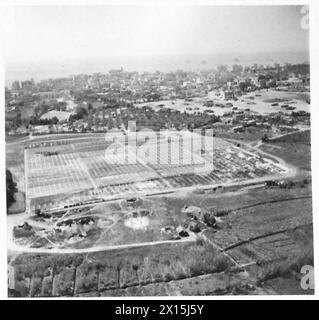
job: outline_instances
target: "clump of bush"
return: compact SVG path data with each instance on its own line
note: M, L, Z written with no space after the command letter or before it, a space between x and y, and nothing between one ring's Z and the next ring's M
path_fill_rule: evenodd
M35 235L35 231L33 230L32 226L30 226L26 221L23 225L19 226L15 226L13 229L13 234L15 238L25 238L30 237Z
M231 212L231 210L229 209L219 209L214 212L214 216L219 217L226 216L230 214Z
M203 220L206 225L210 227L214 227L216 224L216 220L213 214L208 212L205 212L203 216Z
M302 181L284 180L279 181L275 180L269 180L265 182L266 187L270 188L275 187L284 189L288 189L301 187L302 188L309 184L309 183L308 179L303 179Z

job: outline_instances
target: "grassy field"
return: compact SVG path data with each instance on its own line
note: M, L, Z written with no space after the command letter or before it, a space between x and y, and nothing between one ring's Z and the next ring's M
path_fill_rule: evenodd
M311 171L311 137L310 130L304 130L306 131L299 132L277 137L266 143L261 144L260 149L265 152L276 156L281 158L288 163L291 164L301 170Z
M303 143L292 143L278 142L276 143L272 143L262 144L260 148L263 151L267 153L272 154L283 159L288 163L293 165L302 170L311 171L311 146Z
M234 139L240 141L249 142L259 140L261 140L264 135L265 134L269 134L269 130L255 127L247 127L244 132L233 132L232 127L233 129L233 126L227 125L219 125L215 127L214 128L214 135L217 137L227 139Z
M240 210L237 209L223 219L230 227L213 234L210 234L210 230L207 231L207 235L214 240L214 242L224 248L225 248L235 243L253 238L258 236L283 230L312 222L312 212L311 199L307 198L303 199L280 201L273 203L266 203L249 208Z
M6 135L5 139L6 143L11 143L15 142L14 143L18 142L23 139L29 136L26 134L19 134L21 135L17 135L9 136L11 135Z
M6 166L9 170L10 169L16 166L25 164L24 163L24 148L23 144L17 144L13 145L6 145Z

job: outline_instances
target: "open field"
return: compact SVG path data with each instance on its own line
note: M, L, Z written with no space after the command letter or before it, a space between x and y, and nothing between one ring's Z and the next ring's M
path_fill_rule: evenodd
M45 248L56 249L79 249L110 248L118 246L147 243L151 243L181 239L176 230L178 226L184 225L189 224L191 219L184 213L180 212L173 214L167 211L167 207L165 203L152 198L137 199L137 204L132 205L123 200L76 209L66 210L59 215L55 214L49 218L39 218L32 216L26 220L33 228L34 233L23 236L15 236L15 243L24 248L39 248L40 251ZM182 239L186 241L194 241L195 239L191 232L188 230ZM169 227L169 231L164 229Z
M311 171L311 150L310 133L310 129L305 131L299 132L286 135L273 139L267 143L263 143L260 147L260 149L266 152L277 156L285 160L286 162L291 164L300 169L300 170Z
M248 127L242 132L235 132L232 130L233 126L231 125L226 125L222 124L215 127L214 128L214 135L223 139L234 139L238 141L240 143L241 141L246 142L260 141L265 134L269 134L270 130L269 130L265 128L253 127Z
M256 92L251 92L244 96L238 101L234 103L240 108L249 107L253 111L263 114L274 112L282 111L280 104L290 104L294 106L296 111L301 111L299 110L310 112L310 105L306 102L307 94L303 93L295 92L281 91L269 89L264 89ZM274 106L271 104L278 101L279 105L278 106Z
M22 134L20 135L13 135L15 136L6 135L5 138L6 143L16 143L24 139L28 139L28 135L26 134Z
M267 144L263 144L260 148L261 150L266 152L270 154L273 154L284 159L287 162L303 170L311 171L311 145L299 144L290 143L292 144L282 143L271 144Z
M198 112L203 112L209 110L213 110L215 115L222 115L232 108L220 107L215 105L209 108L203 104L209 100L212 100L216 103L224 104L227 102L232 103L233 106L243 109L249 108L254 112L261 114L266 114L268 113L282 111L280 105L274 106L272 104L273 102L286 103L290 103L295 107L297 111L301 110L309 112L310 106L306 101L308 94L303 92L292 92L280 91L269 89L264 89L248 93L244 95L237 100L230 99L226 101L215 96L214 92L210 92L208 96L192 98L190 102L184 99L168 100L135 104L136 107L142 107L147 106L151 107L155 110L158 110L164 107L192 114Z

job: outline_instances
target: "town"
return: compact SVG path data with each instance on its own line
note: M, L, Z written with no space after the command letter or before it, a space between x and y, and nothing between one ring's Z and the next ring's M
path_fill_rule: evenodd
M200 128L215 128L221 135L223 131L244 132L258 127L260 132L270 136L279 132L289 132L310 126L310 115L309 110L310 98L309 91L310 85L309 64L289 64L269 66L257 66L245 67L235 64L231 67L220 65L216 70L195 72L178 71L167 73L147 73L127 72L122 69L112 70L107 74L77 75L66 78L44 80L36 83L32 80L13 82L11 89L6 88L6 131L8 136L103 132L127 129L128 121L136 120L138 129L149 128L153 130L168 129L178 130Z

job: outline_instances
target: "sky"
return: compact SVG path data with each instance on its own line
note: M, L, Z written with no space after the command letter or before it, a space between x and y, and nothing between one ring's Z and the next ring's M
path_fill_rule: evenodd
M308 50L308 31L301 27L301 6L261 6L249 7L245 6L229 7L197 6L182 7L178 6L105 6L57 7L53 6L41 7L14 7L4 38L5 42L3 46L5 61L12 64L39 61L78 60L85 60L116 57L136 57L141 59L145 57L214 54L234 52L245 53L288 51L291 52Z

